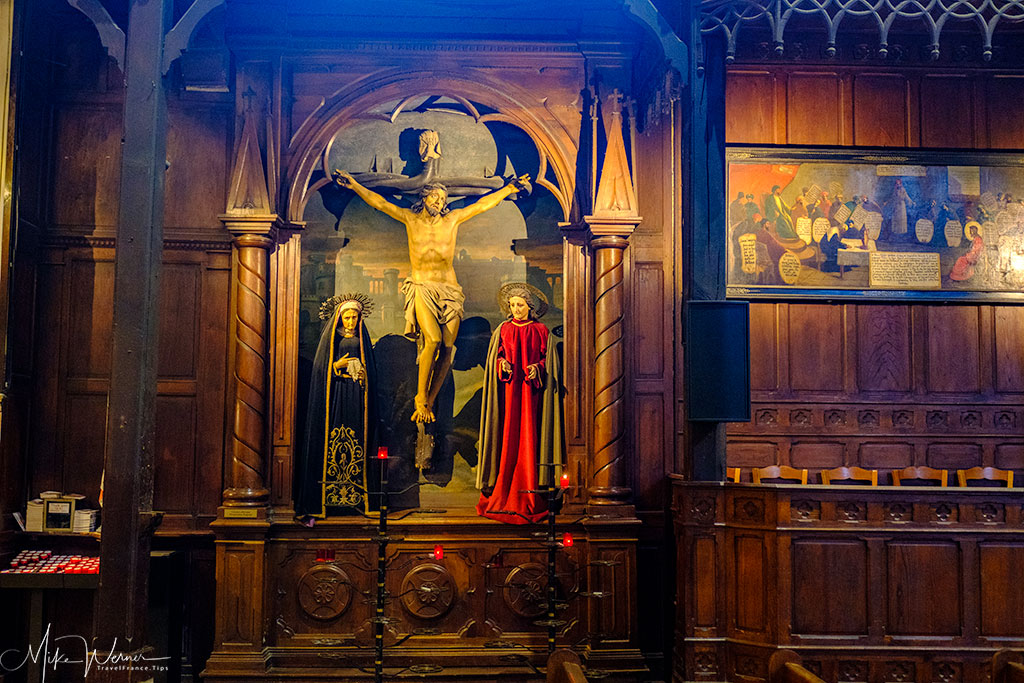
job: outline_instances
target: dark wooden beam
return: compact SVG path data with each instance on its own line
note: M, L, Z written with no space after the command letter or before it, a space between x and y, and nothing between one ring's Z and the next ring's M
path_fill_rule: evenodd
M688 87L689 95L682 100L689 103L689 111L684 107L684 189L684 254L689 257L689 278L684 296L689 300L720 300L725 298L725 258L726 240L724 220L725 167L724 162L725 138L725 67L724 52L717 38L705 43L700 33L700 10L696 3L686 3L691 53ZM719 480L725 477L725 423L689 421L688 428L689 475L696 480ZM684 328L684 345L699 344L701 340L691 338L690 331Z
M133 0L130 8L126 52L121 180L116 248L112 350L113 359L107 418L100 580L94 611L94 645L100 650L136 651L144 647L150 543L152 528L154 413L156 386L158 297L163 242L164 178L166 167L166 103L162 67L162 44L170 16L171 0Z

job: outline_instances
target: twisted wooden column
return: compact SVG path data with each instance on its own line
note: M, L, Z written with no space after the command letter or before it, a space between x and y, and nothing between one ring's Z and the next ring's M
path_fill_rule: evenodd
M230 468L228 472L228 487L223 493L224 506L261 506L267 503L269 493L265 485L266 459L265 438L266 428L268 293L268 251L274 244L268 232L234 231L236 256L234 318L234 356L233 375L234 403Z
M629 240L619 235L596 236L590 243L594 251L595 279L594 434L591 486L589 490L589 503L593 505L626 505L631 494L626 478L624 409L625 387L623 342L624 328L624 273L623 268L624 252Z

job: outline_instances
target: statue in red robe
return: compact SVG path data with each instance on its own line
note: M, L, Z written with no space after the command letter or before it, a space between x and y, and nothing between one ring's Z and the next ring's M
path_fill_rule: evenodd
M563 463L561 396L557 355L547 327L537 320L548 307L540 291L524 283L511 283L502 288L499 299L509 316L493 333L488 351L481 418L477 487L482 491L477 507L478 514L501 521L520 524L543 521L547 515L546 498L536 491L542 486L552 485L559 473L552 471Z

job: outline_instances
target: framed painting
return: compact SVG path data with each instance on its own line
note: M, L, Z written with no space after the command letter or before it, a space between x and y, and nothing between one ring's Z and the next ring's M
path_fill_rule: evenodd
M994 152L832 148L728 147L726 157L727 286L730 297L909 298L944 300L998 299L1024 301L1024 154Z

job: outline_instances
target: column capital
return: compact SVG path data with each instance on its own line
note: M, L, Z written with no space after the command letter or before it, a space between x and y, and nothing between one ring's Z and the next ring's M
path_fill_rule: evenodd
M228 213L217 216L225 227L235 238L235 242L240 246L262 246L262 243L248 238L256 238L261 237L266 238L267 248L272 245L281 226L282 221L277 214L254 214L250 215Z
M592 241L605 237L617 237L627 241L642 220L639 216L633 215L618 217L594 215L588 215L583 218L584 224ZM615 246L610 243L603 246Z

